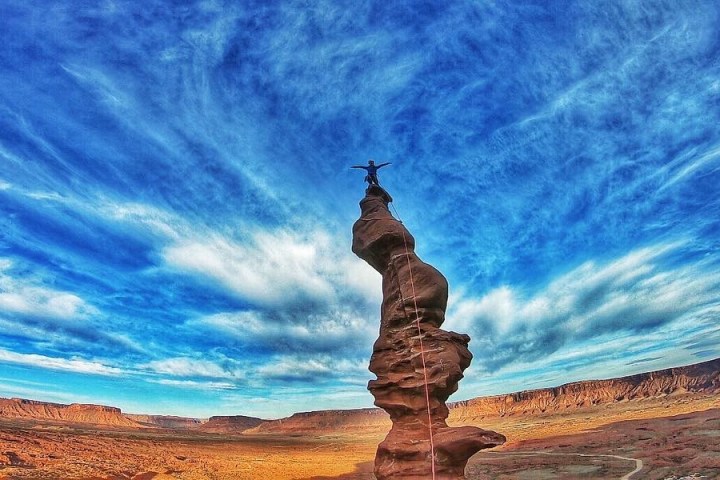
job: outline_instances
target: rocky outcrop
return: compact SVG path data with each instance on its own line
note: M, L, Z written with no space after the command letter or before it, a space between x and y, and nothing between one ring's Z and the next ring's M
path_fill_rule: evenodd
M257 426L264 422L264 420L257 418L238 415L239 416L216 416L210 417L209 421L200 426L199 430L203 432L214 433L237 434Z
M30 419L99 425L119 427L140 427L139 424L123 416L120 408L90 404L73 404L69 405L52 403L16 398L6 399L0 398L0 417L9 418Z
M389 413L393 427L378 448L375 461L375 474L378 479L462 479L467 461L475 452L502 444L505 439L502 435L475 427L448 427L446 421L449 412L445 402L457 389L457 384L473 357L467 347L470 337L442 330L449 286L443 275L433 267L421 261L414 252L414 237L388 210L389 195L380 187L370 186L360 204L362 217L353 225L353 252L369 264L382 275L383 295L379 337L374 345L369 368L378 378L369 382L368 388L375 398L375 404Z

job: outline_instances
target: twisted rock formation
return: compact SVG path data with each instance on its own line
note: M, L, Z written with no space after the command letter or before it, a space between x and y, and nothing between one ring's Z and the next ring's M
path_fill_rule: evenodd
M360 204L362 217L353 225L353 252L383 275L383 298L379 339L375 342L369 368L378 378L369 382L368 388L375 398L375 404L389 413L393 427L376 452L375 473L378 480L391 479L430 479L447 480L463 479L466 462L477 451L503 444L506 438L497 433L470 426L451 428L445 423L449 412L445 402L454 391L473 357L468 349L469 336L441 330L447 301L448 285L443 275L433 267L421 261L414 252L414 239L403 225L390 214L388 207L391 198L381 187L370 186Z

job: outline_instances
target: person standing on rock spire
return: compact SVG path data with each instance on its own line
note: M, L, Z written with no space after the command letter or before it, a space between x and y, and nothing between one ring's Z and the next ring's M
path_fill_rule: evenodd
M352 166L351 168L363 169L367 171L367 174L365 178L369 185L374 185L379 186L379 183L377 175L377 170L387 165L392 164L389 162L383 163L379 165L375 165L374 160L369 160L367 166Z

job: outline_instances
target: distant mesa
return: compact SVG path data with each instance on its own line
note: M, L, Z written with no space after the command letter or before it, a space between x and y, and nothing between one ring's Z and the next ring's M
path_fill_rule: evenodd
M720 358L692 365L667 369L606 380L593 380L569 383L556 387L524 391L500 395L481 397L449 403L449 421L456 425L473 425L487 419L532 416L554 413L569 413L586 410L595 406L612 404L619 402L648 400L661 397L698 394L709 395L720 394ZM320 435L343 431L358 431L375 433L387 430L391 425L389 414L380 409L331 410L297 413L287 418L265 421L247 433L297 434Z
M720 358L696 364L605 380L592 380L569 383L557 387L519 392L503 395L483 397L457 402L452 405L452 417L459 422L468 421L474 418L485 417L535 415L576 410L594 406L618 402L639 400L690 393L720 394Z
M137 423L146 427L156 428L177 429L194 429L199 427L206 421L196 418L191 418L175 416L136 414L123 414L129 419Z
M383 410L374 408L366 409L342 410L328 410L296 413L287 418L264 421L246 433L295 435L316 434L320 435L339 431L364 432L386 430L389 424L389 417Z
M203 432L212 433L235 434L242 433L261 424L266 420L258 418L239 415L237 416L213 416L205 423L199 426L198 430Z
M74 404L68 405L43 402L18 398L4 399L0 398L0 418L39 419L65 422L120 427L141 427L140 424L124 416L119 408L107 406L88 404Z
M685 395L720 395L720 358L705 362L606 380L592 380L569 383L560 386L471 399L449 403L449 421L455 425L471 425L495 418L533 416L551 413L569 413L586 410L597 406L629 401L636 402L669 396L681 398ZM331 410L297 413L284 419L270 420L241 416L227 417L221 416L204 419L157 415L123 414L119 408L87 404L68 405L16 398L0 398L0 420L25 420L38 422L80 424L135 429L157 428L203 432L203 425L209 425L207 433L243 434L320 435L351 431L376 433L387 430L391 425L389 414L379 408L344 410ZM227 421L225 429L219 427L227 419L239 419ZM256 424L245 430L247 424Z
M213 416L208 419L189 418L176 416L150 415L135 414L126 414L125 416L141 425L150 428L159 428L177 430L190 430L203 433L230 434L228 435L240 434L267 421L259 418L240 415L232 416Z
M378 378L369 382L368 388L375 398L375 405L388 412L393 426L377 450L374 470L377 480L430 478L446 480L464 479L464 472L468 459L479 450L497 446L506 442L503 435L473 426L449 427L446 422L449 412L446 402L449 396L456 391L464 370L470 365L472 355L467 347L470 337L438 328L444 323L448 294L448 282L439 271L419 259L414 251L415 240L405 226L392 216L388 208L390 197L381 187L371 185L360 203L361 216L354 224L352 250L382 275L383 296L379 336L374 345L369 368Z
M159 428L175 430L193 430L205 433L240 434L267 421L259 418L238 415L234 416L214 416L207 419L190 418L177 416L151 415L143 414L123 414L119 408L108 406L85 404L63 404L46 402L17 398L0 398L0 419L13 419L32 420L73 424L82 424L105 427L116 427L134 429Z

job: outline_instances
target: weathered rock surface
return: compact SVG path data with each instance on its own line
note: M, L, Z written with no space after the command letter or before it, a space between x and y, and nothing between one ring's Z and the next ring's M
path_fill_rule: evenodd
M503 435L475 427L448 428L446 421L449 412L445 402L457 389L457 384L473 357L467 347L470 338L466 335L441 330L447 302L448 284L443 275L433 267L421 261L414 252L415 240L406 228L391 215L388 209L389 195L380 187L370 186L364 199L360 202L361 217L353 226L353 252L377 270L383 276L383 298L379 339L375 342L369 368L378 378L369 382L368 388L375 398L375 404L388 412L392 421L391 431L378 448L375 461L375 474L378 479L428 479L434 469L436 479L462 479L467 461L477 451L505 443Z

